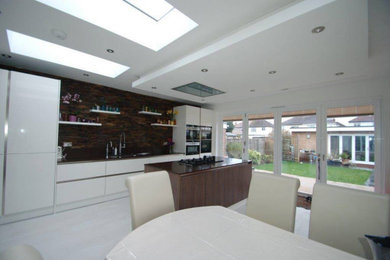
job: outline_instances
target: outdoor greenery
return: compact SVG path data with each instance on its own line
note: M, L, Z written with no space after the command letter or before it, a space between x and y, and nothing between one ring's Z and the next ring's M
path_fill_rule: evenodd
M253 161L251 162L255 165L271 163L273 162L273 157L272 155L262 154L259 152L258 151L249 149L249 159Z
M234 128L233 122L232 121L228 121L227 124L226 132L232 132Z
M242 143L240 142L231 142L226 145L226 150L229 157L230 158L242 158Z
M251 162L255 165L257 165L261 164L261 153L257 151L253 150L249 150L248 153L249 151L249 159L253 161Z
M345 167L335 166L328 166L328 180L338 182L349 183L353 184L364 185L367 180L372 172L368 170L364 170ZM315 178L315 169L316 165L308 163L300 163L289 161L283 161L282 166L282 171L283 173L295 175L299 176ZM273 163L268 163L255 166L256 169L263 170L273 171Z

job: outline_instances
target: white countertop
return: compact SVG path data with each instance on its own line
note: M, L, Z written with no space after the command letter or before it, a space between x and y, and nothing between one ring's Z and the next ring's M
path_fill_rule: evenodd
M177 211L157 218L139 227L128 235L109 252L106 259L110 260L125 259L311 259L362 259L353 255L294 234L246 216L226 208L218 206L193 208Z

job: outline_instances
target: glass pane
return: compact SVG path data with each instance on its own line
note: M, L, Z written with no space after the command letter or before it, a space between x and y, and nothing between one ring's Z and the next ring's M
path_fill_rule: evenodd
M274 167L273 167L274 127L274 122L273 115L266 114L272 118L268 119L261 119L249 120L248 145L249 158L252 162L256 170L268 171L273 172ZM261 115L256 115L257 117L266 118ZM248 117L251 118L251 116Z
M375 150L375 143L374 136L369 136L369 160L370 162L374 162L375 160L374 154Z
M365 136L355 136L355 160L358 161L365 161Z
M342 144L342 153L346 153L348 154L348 158L351 159L352 149L352 136L342 136L343 143Z
M355 106L351 107L345 107L328 109L327 127L328 139L328 156L327 165L328 163L327 183L329 184L370 191L374 191L374 133L375 129L374 122L373 106ZM333 139L337 136L342 139L340 149L342 152L339 156L333 155Z
M330 142L331 148L331 153L332 157L337 157L338 159L339 155L339 136L331 136L331 144Z
M312 194L313 187L316 180L316 115L307 115L287 116L283 113L282 120L282 174L291 177L299 178L301 184L299 190L302 193Z
M242 159L242 153L243 149L242 140L242 120L238 121L236 120L234 121L224 121L224 136L223 140L225 149L224 150L224 157Z

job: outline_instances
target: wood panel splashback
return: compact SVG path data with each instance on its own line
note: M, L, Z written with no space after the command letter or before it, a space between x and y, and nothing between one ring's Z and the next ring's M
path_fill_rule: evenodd
M86 153L90 155L103 156L105 153L106 142L112 141L116 147L119 142L119 136L124 131L126 135L126 146L124 153L130 153L149 152L157 154L167 153L169 151L162 145L167 139L172 137L172 128L168 127L157 127L149 125L159 119L170 119L164 114L161 116L156 116L137 114L143 106L154 107L160 112L164 112L180 104L175 102L110 88L103 86L67 79L62 79L61 90L61 97L69 93L73 95L77 93L80 95L81 103L76 103L64 104L61 99L60 108L61 115L77 113L79 117L96 121L98 116L101 127L69 125L59 125L59 137L58 141L60 146L65 142L72 142L72 149L67 148L68 157L77 157L82 156ZM90 109L96 104L101 106L103 96L107 106L119 107L121 114L117 115L90 112Z

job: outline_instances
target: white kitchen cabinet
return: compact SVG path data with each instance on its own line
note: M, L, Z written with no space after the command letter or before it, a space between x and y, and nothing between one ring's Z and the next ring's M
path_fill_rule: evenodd
M7 154L6 165L5 202L5 215L24 212L31 210L44 208L53 206L54 190L54 176L56 165L56 157L54 153L44 153L40 154Z
M194 125L200 126L200 108L186 105L182 105L184 106L179 106L174 108L178 113L178 115L176 115L177 126Z
M200 109L199 107L187 106L186 107L186 124L189 125L200 125Z
M95 198L100 196L104 196L105 190L105 178L98 178L94 179L84 180L79 181L75 181L57 184L57 188L56 205L59 205L89 199Z
M0 155L5 153L4 152L4 129L6 117L7 93L8 83L8 74L9 72L5 70L0 70Z
M144 164L147 163L148 158L142 158L138 159L121 160L113 161L107 161L106 164L106 175L135 172L143 171L144 169Z
M73 180L80 179L95 177L100 176L104 176L106 172L105 170L106 164L105 162L95 162L91 163L80 163L62 164L57 166L57 182Z
M60 81L52 79L18 72L11 72L10 82L9 105L9 119L7 149L7 153L37 153L56 152L57 142L58 116L59 95Z
M214 118L214 112L212 110L201 108L200 113L200 121L201 119L200 125L203 126L208 126L212 127L213 126Z
M0 183L0 209L2 208L2 204L3 200L2 201L3 195L3 169L4 155L1 155L0 153L0 178L1 176ZM2 214L2 210L0 210L0 215Z
M11 220L13 216L19 219L34 215L44 214L53 209L56 166L56 152L58 133L58 121L59 99L60 81L33 75L11 71L11 72L0 71L1 95L1 108L0 117L4 118L4 110L8 110L8 134L5 152L6 157L4 177L5 181L3 193L4 206L4 219ZM9 100L4 104L4 92ZM8 86L6 91L3 86L4 82ZM0 125L4 130L4 121Z
M142 172L137 172L139 173L135 173L120 175L106 177L105 195L109 195L113 194L127 191L127 186L126 188L125 182L126 178L137 175L141 174L145 174Z

